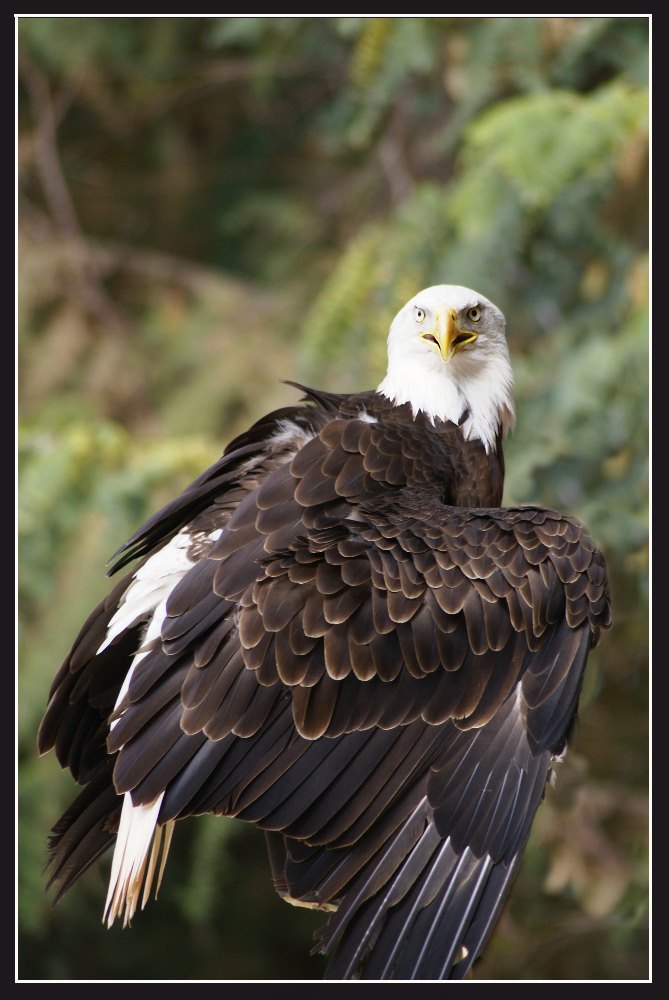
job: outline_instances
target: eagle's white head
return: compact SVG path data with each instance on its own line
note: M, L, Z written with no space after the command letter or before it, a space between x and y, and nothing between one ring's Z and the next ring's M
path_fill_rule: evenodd
M422 410L433 420L438 418L458 423L467 412L462 428L466 440L481 439L487 451L494 447L499 430L503 435L514 426L515 414L511 391L513 379L505 333L505 318L501 311L484 296L466 287L454 285L436 285L419 292L397 314L391 325L388 340L388 372L377 390L397 404L410 403L415 414Z

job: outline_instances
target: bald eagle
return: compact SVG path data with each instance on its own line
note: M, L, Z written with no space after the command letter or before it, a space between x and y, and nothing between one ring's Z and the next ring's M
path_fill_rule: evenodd
M611 620L604 558L579 522L550 510L529 506L502 508L504 436L513 424L512 377L502 312L487 298L465 287L441 285L424 289L402 308L389 328L387 373L377 390L343 395L298 386L303 400L263 417L229 444L217 462L142 526L118 552L112 572L139 560L89 616L55 678L38 739L40 752L54 751L84 789L51 832L49 870L58 898L106 851L115 845L104 920L128 922L162 876L175 821L205 812L237 818L264 830L274 885L285 901L326 911L328 923L318 932L316 948L330 957L326 975L330 979L415 980L462 979L482 952L509 891L555 759L563 755L575 717L587 655Z

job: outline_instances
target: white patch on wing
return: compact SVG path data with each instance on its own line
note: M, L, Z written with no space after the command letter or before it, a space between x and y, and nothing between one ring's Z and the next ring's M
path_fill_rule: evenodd
M368 413L363 409L357 414L357 418L365 422L372 423L376 423L378 422L377 418L373 416Z
M163 794L149 805L133 805L130 793L125 793L120 824L115 846L108 892L103 919L109 927L122 912L124 927L130 922L137 908L142 883L146 872L145 888L141 905L143 909L149 896L162 836L163 828L156 825ZM144 639L144 645L159 636L166 613L167 593L159 603L149 623ZM127 693L135 669L149 651L141 648L134 657L116 700L115 711ZM156 890L157 894L167 857L173 825L168 823L164 827L166 836ZM120 716L110 723L110 732L119 720Z
M279 430L272 435L268 440L268 447L271 452L279 451L285 449L290 451L294 454L307 444L315 435L289 419L283 419L278 422Z
M169 591L156 608L145 633L142 647L135 655L121 687L114 706L115 712L127 693L133 673L137 666L148 653L147 644L160 636L163 622L166 615L166 607ZM120 716L110 723L110 732L119 720Z
M110 621L106 638L97 651L99 655L111 642L134 623L147 617L167 597L174 587L194 564L187 554L192 542L192 537L187 529L183 529L161 549L152 556L137 570L130 585L123 596L117 610Z
M130 793L126 793L115 847L108 893L103 918L109 927L121 913L124 926L130 922L138 906L143 881L144 891L141 904L143 908L149 896L162 840L165 836L156 893L161 881L174 823L168 823L163 827L156 826L163 795L149 805L133 805ZM102 652L115 638L135 622L151 615L144 636L142 646L134 656L115 703L114 711L126 696L135 669L148 652L147 645L160 636L168 598L175 586L195 564L187 554L194 538L184 529L138 569L109 625L107 637L97 652ZM218 537L221 530L215 530L210 537ZM110 732L119 720L115 719L110 724Z

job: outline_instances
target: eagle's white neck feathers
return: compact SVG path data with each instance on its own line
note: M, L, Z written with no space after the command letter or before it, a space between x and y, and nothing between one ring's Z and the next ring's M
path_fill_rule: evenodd
M414 415L423 410L431 419L449 420L458 424L466 413L461 429L466 440L480 439L487 451L493 450L499 431L503 436L514 426L515 414L511 391L513 378L505 335L503 314L488 300L473 290L458 286L441 285L425 289L408 302L392 321L388 339L388 372L376 390L398 405L410 402ZM478 335L476 341L460 350L446 362L421 336L421 332L429 328L439 310L452 310L463 318L472 307L480 308L482 315L475 328Z

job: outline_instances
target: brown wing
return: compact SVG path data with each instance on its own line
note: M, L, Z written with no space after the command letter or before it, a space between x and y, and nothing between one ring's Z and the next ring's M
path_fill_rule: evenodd
M580 526L547 510L467 509L445 505L432 451L420 448L413 429L334 418L286 464L279 464L241 498L220 536L169 593L161 636L134 671L107 747L116 759L114 779L117 792L132 791L134 803L150 803L164 792L159 821L208 811L234 815L278 834L274 854L277 885L286 896L337 910L319 944L333 954L332 978L456 978L464 974L483 946L506 892L542 794L553 754L561 752L575 712L587 651L610 620L603 558ZM55 863L71 882L76 846L69 842ZM74 814L82 830L98 822L87 799ZM453 469L460 460L448 447L440 459Z

